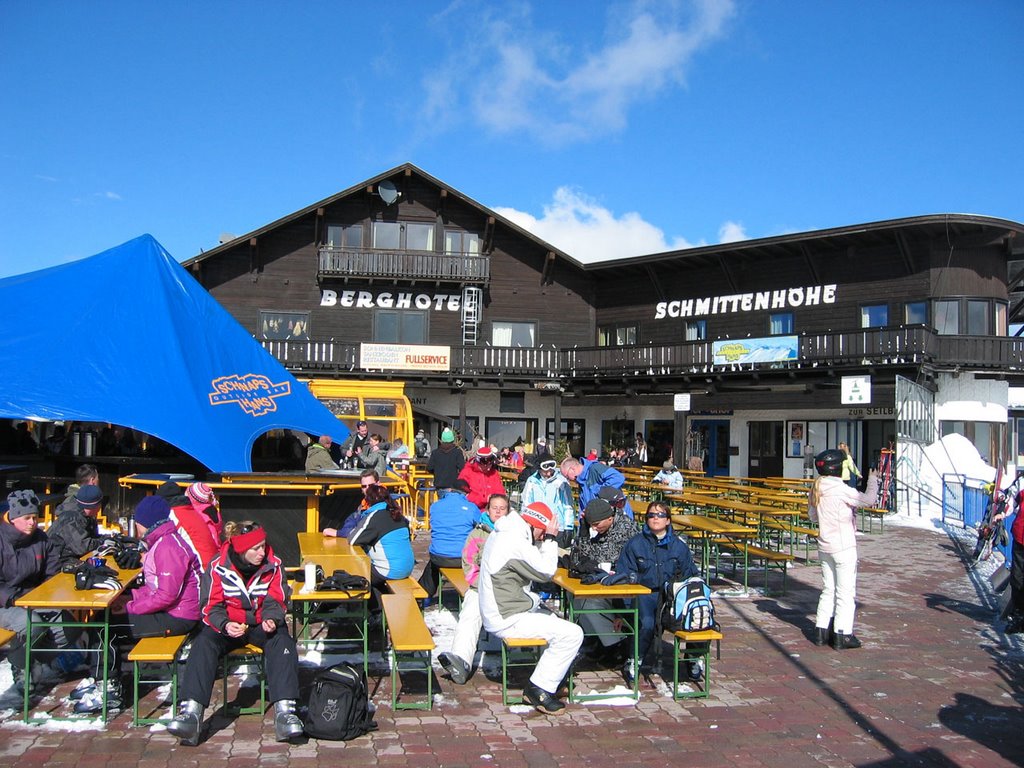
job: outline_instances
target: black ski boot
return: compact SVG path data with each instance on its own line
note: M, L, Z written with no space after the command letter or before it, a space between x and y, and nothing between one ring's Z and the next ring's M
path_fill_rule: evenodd
M860 648L862 644L853 633L836 632L832 647L836 650L840 650Z

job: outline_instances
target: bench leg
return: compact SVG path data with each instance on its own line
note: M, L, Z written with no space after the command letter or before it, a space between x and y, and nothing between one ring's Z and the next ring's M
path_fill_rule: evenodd
M693 698L705 698L709 696L711 673L711 642L706 643L702 651L695 651L691 649L682 649L681 646L686 642L677 636L673 636L673 684L672 688L674 700ZM680 666L682 661L692 661L696 659L702 659L704 664L703 682L686 681L697 690L691 691L680 691ZM720 641L717 641L717 656L720 660Z
M171 710L172 716L177 712L178 696L178 682L179 660L177 656L168 663L170 668L169 679L157 678L142 678L142 662L132 661L133 675L133 718L132 723L133 727L157 723L166 722L163 718L155 717L140 717L140 683L160 683L169 682L171 686Z
M222 659L222 684L223 696L222 713L226 715L263 714L266 709L266 681L263 654L252 654L233 656L226 654ZM258 666L258 672L260 688L260 698L258 706L246 707L231 707L228 698L228 679L230 671L240 666L254 663Z
M430 710L432 706L432 684L433 680L432 661L432 655L430 651L417 651L399 652L392 649L391 656L391 702L393 710L404 709L425 709ZM426 675L427 683L426 699L421 701L399 703L399 687L401 683L400 668L403 664L409 671L422 672Z

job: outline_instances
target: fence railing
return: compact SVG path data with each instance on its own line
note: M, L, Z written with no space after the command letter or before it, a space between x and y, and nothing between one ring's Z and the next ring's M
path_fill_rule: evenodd
M1024 340L1015 338L992 338L940 336L923 325L800 335L797 359L780 362L741 363L730 366L714 364L712 342L704 341L624 347L537 347L451 346L450 373L458 376L521 375L551 378L611 376L714 374L737 368L747 371L754 370L824 368L863 365L879 366L933 363L1010 371L1024 369ZM328 340L264 341L262 345L290 369L334 370L340 372L357 370L359 359L359 343Z
M488 283L490 260L487 256L465 253L452 253L442 254L426 251L349 249L323 245L319 250L319 276L448 281L484 285Z

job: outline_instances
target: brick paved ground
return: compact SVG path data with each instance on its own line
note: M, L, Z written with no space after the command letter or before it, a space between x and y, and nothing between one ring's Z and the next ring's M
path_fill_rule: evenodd
M1024 675L1024 641L994 631L987 581L966 574L954 539L942 532L888 525L884 535L862 536L857 633L866 644L861 650L842 652L816 648L808 642L819 577L817 565L793 567L786 596L718 597L720 619L725 635L721 662L714 662L711 698L675 703L661 688L646 691L638 704L571 706L565 716L553 720L525 707L503 707L498 685L479 673L462 689L440 675L434 685L439 694L431 712L390 711L388 675L374 674L379 731L354 742L274 743L270 718L212 719L210 733L198 748L179 747L160 727L131 729L130 714L121 714L104 728L88 723L73 731L23 725L7 713L0 727L0 765L74 764L142 768L275 765L298 767L336 764L427 767L494 766L520 767L669 765L770 767L947 765L995 767L1024 764ZM443 648L452 618L434 608L427 614ZM603 673L604 688L616 684L615 675ZM66 695L70 683L54 693Z

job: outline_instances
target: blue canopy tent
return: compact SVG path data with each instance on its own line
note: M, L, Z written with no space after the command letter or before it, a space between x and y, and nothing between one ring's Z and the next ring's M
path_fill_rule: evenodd
M344 440L349 430L253 338L152 236L146 235L80 261L0 280L0 370L0 418L109 422L154 435L189 454L215 472L250 472L253 441L268 430L287 428Z

